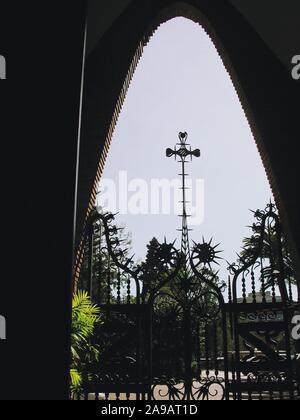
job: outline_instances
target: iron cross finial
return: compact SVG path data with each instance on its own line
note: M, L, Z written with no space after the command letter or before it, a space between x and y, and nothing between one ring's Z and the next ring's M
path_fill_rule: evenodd
M201 153L199 149L192 150L191 146L187 142L188 136L188 132L179 132L179 138L180 142L176 145L174 150L167 148L166 153L167 157L175 156L175 161L179 156L179 161L182 166L182 172L180 175L182 178L182 213L180 216L182 219L182 227L180 230L182 233L182 244L181 246L183 255L185 256L186 263L186 267L188 267L190 256L189 231L191 231L188 226L188 219L190 216L187 212L187 203L186 191L188 188L186 185L186 179L187 175L185 169L187 162L187 158L200 157Z
M168 157L176 156L175 157L176 160L178 156L182 161L186 161L189 156L192 160L192 158L195 157L199 158L201 155L201 153L199 149L192 150L189 144L187 144L188 134L187 132L180 132L179 134L179 138L180 142L176 145L174 150L168 148L166 151L167 158ZM176 147L180 145L179 149Z

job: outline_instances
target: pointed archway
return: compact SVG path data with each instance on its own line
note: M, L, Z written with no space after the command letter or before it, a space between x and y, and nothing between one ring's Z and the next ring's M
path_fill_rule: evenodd
M77 246L79 246L85 219L96 197L96 188L102 173L115 125L129 85L144 46L161 23L177 16L183 16L201 24L211 37L231 77L251 126L260 153L263 160L289 239L296 264L299 260L300 235L297 217L299 206L290 192L296 176L295 166L290 165L295 130L296 116L296 99L295 86L287 76L286 70L237 10L227 2L218 3L211 1L196 1L176 2L167 0L144 5L137 1L133 1L90 55L87 61L85 84L80 162L77 229ZM273 76L283 81L280 87L275 88L269 75L269 68L272 68ZM289 148L282 148L282 135L289 139ZM77 258L77 269L80 265L80 258Z
M194 165L190 165L188 172L189 192L191 201L187 209L193 239L198 241L203 235L207 240L213 237L222 244L224 262L221 262L223 280L228 276L226 261L234 262L241 247L244 228L253 222L253 216L248 209L265 208L272 195L268 181L248 122L232 82L213 43L203 28L189 19L178 17L161 25L146 47L137 67L116 126L102 177L98 205L113 213L119 213L117 219L132 235L132 251L136 259L144 259L147 251L146 246L153 237L162 242L165 238L181 241L178 217L182 212L180 201L180 183L172 161L167 161L164 150L178 142L177 133L183 129L188 131L188 142L201 150L201 159Z

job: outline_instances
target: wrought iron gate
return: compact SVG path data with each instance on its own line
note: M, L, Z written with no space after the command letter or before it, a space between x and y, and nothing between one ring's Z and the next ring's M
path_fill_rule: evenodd
M152 310L143 298L139 276L139 269L134 267L132 259L128 258L126 250L122 249L122 241L119 237L120 229L114 225L114 216L110 214L101 215L95 210L91 216L85 243L85 254L79 288L87 289L93 301L101 307L103 323L96 331L93 344L100 346L101 352L101 360L99 364L95 364L89 368L93 378L86 387L85 399L90 393L98 399L100 394L104 394L107 399L147 399L151 392L151 338Z
M226 312L231 324L234 347L232 354L230 368L232 377L229 383L228 388L234 399L270 399L286 399L291 400L299 397L299 358L291 335L292 319L293 315L299 310L298 292L291 261L284 238L280 221L272 202L263 212L259 211L254 214L257 221L252 228L256 234L250 239L251 245L239 259L238 264L230 265L230 270L232 277L229 282L229 303L225 305Z
M115 215L93 212L86 235L85 259L79 287L88 289L94 301L100 305L104 318L104 323L98 330L94 339L101 347L101 360L99 364L90 367L94 379L88 385L85 398L92 393L97 400L101 392L108 399L207 400L212 399L292 399L299 396L299 378L296 366L296 351L291 340L290 328L292 315L299 306L293 297L294 289L285 254L280 222L272 204L265 211L256 215L258 221L252 247L240 257L238 264L231 264L228 285L220 280L214 267L218 262L218 247L209 242L194 243L190 247L186 193L186 177L185 166L187 159L200 156L200 151L188 147L186 133L179 133L180 144L174 150L168 149L167 156L178 158L182 166L182 239L180 251L172 243L152 241L146 262L136 266L123 247L120 231L115 224Z
M101 344L101 360L99 365L89 368L95 378L90 384L86 395L104 393L107 399L176 399L189 400L198 399L225 399L228 367L227 357L224 351L227 347L227 326L224 322L224 300L222 292L226 285L220 283L216 273L208 267L217 258L217 251L208 243L199 244L192 249L190 258L171 244L158 242L153 244L151 260L137 267L133 267L133 262L119 247L118 230L114 224L114 215L102 215L95 212L92 218L87 243L86 261L80 288L87 288L94 301L100 305L105 320L95 336L95 344ZM103 272L102 266L109 268Z

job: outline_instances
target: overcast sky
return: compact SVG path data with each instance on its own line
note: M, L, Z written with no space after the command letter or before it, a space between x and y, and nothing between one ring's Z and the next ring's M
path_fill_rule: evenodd
M187 131L192 148L201 148L201 158L194 160L188 172L193 180L199 179L204 181L204 219L202 224L194 227L190 238L199 242L203 235L208 240L213 236L215 243L221 243L224 258L232 262L236 260L236 253L240 250L243 237L250 232L245 226L252 224L253 219L249 209L263 208L272 196L265 172L247 120L229 76L211 40L200 26L184 18L177 18L161 26L145 49L127 96L114 136L104 176L118 183L119 171L127 171L129 180L140 178L149 182L154 178L177 178L181 167L172 159L167 159L165 153L167 147L173 147L177 143L179 131ZM133 250L137 259L145 257L147 244L154 236L162 241L165 235L170 242L180 237L176 229L180 227L181 220L174 215L148 215L136 216L123 214L118 216L117 223L126 225L127 231L132 232ZM226 277L226 269L222 268L222 276Z

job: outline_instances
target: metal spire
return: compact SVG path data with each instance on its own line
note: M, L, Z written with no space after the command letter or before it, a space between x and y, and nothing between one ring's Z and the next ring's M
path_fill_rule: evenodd
M191 147L187 142L188 137L188 133L184 132L185 133L180 132L179 137L180 143L178 143L173 150L169 148L166 151L167 157L173 157L174 155L176 162L179 157L179 162L182 167L182 171L179 175L182 177L182 213L180 216L182 219L182 228L178 231L182 232L181 251L185 257L186 261L186 265L188 265L191 256L190 247L189 236L189 232L193 229L189 229L188 224L188 219L190 216L187 212L187 206L188 202L186 196L186 192L188 188L186 185L186 177L189 176L186 172L186 164L191 162L193 157L199 158L201 155L199 148L193 151Z

